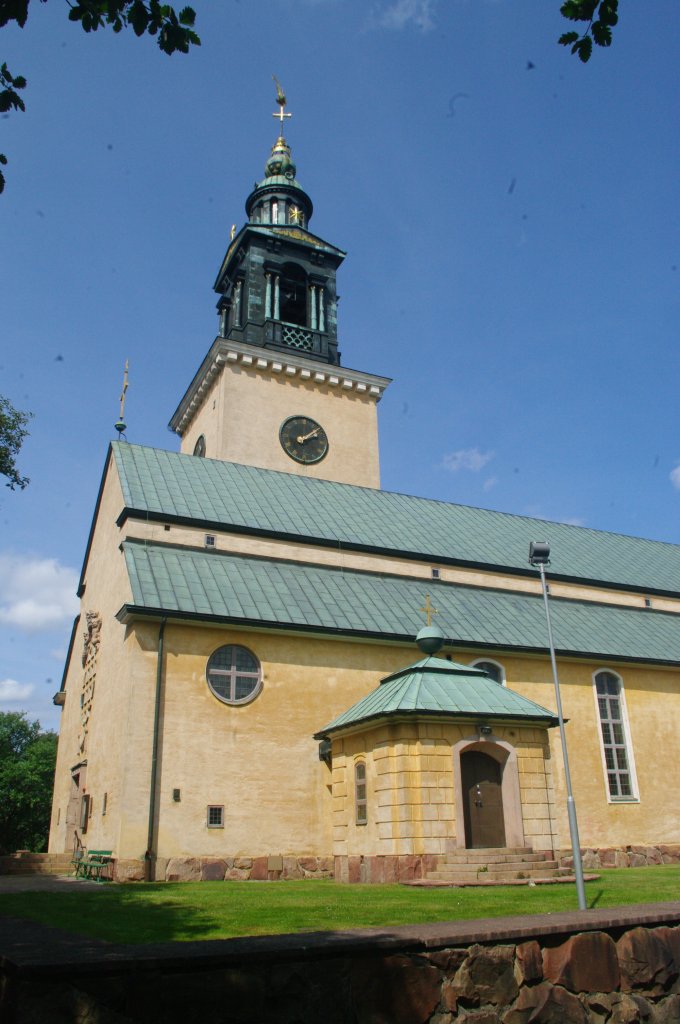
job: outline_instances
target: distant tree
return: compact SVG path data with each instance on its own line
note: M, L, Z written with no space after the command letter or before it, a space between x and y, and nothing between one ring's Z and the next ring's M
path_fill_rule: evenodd
M29 482L29 478L20 476L16 464L16 458L24 440L28 434L27 425L32 415L15 409L8 399L0 395L0 474L9 478L6 485L12 489L16 487L23 489Z
M584 32L572 31L563 34L559 40L560 44L571 47L571 52L578 55L579 59L585 64L591 57L593 41L600 47L609 47L612 42L612 27L618 23L618 0L565 0L560 9L563 16L573 22L587 22Z
M111 26L116 34L129 26L138 37L147 34L156 36L160 49L169 56L175 52L188 53L190 45L200 45L200 39L193 30L196 15L191 7L184 7L178 15L171 4L162 4L155 0L67 0L69 9L68 19L80 23L85 32L97 31L101 27ZM26 80L23 76L11 74L5 62L0 67L0 114L14 110L25 111L25 104L18 92L26 87ZM23 28L27 20L30 0L0 0L0 28L14 21ZM4 191L5 179L0 170L0 192ZM7 165L7 157L0 152L0 165Z
M46 847L48 839L57 745L57 735L51 731L42 732L38 722L29 722L25 712L0 712L0 854L7 854L19 849L28 849L34 852L42 852Z

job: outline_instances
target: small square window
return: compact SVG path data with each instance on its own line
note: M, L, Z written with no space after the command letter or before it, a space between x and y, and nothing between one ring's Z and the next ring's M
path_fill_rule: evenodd
M432 579L440 579L441 577L441 573L439 568L433 567L432 567L431 571Z
M207 828L224 828L224 805L209 805L207 809Z
M204 543L206 548L215 548L216 544L216 539L215 535L206 534Z
M646 608L651 608L652 606L652 602L651 598L647 597L645 597L644 602Z

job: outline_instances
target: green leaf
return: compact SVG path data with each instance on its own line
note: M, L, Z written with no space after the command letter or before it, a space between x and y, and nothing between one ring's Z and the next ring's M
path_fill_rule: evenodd
M592 51L592 40L590 36L586 35L572 48L577 50L579 58L583 64L589 61Z
M195 23L195 11L190 7L185 7L180 11L179 18L180 24L192 27Z
M575 31L571 31L562 35L558 40L559 44L566 45L570 45L576 41L579 37L579 33Z
M0 164L7 165L8 161L8 160L5 154L0 153Z
M595 21L592 26L592 35L594 40L597 45L605 47L610 46L612 42L612 32L608 25L604 25L599 21Z

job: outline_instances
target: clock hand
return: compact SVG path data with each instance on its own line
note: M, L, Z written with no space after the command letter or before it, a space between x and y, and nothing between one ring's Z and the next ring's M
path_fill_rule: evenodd
M303 443L308 440L317 435L321 428L322 427L318 426L313 430L304 436L299 436L297 439L298 443Z

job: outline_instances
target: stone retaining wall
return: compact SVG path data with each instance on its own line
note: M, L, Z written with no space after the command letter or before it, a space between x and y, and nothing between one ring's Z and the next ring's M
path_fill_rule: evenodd
M605 868L619 868L651 866L680 863L680 845L629 845L627 846L596 848L582 848L582 859L584 870L590 871ZM556 858L561 867L573 867L573 859L571 849L556 851Z
M680 1019L680 903L674 903L391 929L309 934L143 946L118 946L56 933L32 922L0 920L0 1020L12 1024L183 1024L188 1020L208 1020L213 1024L494 1024L676 1024Z

